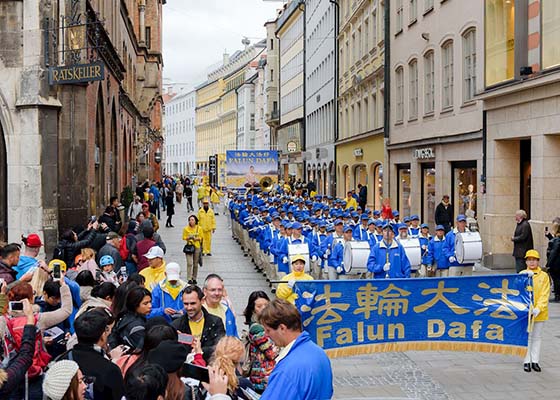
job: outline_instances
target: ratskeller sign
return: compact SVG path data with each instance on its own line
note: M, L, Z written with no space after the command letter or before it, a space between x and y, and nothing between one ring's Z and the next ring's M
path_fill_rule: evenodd
M73 65L56 67L49 67L49 85L74 84L85 83L95 81L99 81L104 79L104 65L102 61L97 61L97 62L86 64Z

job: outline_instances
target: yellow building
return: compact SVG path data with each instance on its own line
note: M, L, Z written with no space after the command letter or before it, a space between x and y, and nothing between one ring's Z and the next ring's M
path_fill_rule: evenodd
M380 208L383 194L384 132L383 106L384 72L384 11L383 2L376 0L340 0L340 7L338 40L339 56L338 139L336 143L337 177L337 194L344 197L348 190L357 189L357 184L368 185L368 205Z
M224 54L223 64L209 73L207 82L197 87L196 130L196 165L199 173L208 172L209 160L209 155L225 154L227 150L236 150L237 124L237 90L245 81L246 73L252 61L261 55L266 48L266 44L260 42L232 55Z

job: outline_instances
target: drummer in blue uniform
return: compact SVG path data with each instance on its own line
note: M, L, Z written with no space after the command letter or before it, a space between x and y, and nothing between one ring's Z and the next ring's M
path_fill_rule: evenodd
M344 266L344 251L346 243L352 241L353 231L353 227L349 225L345 225L343 228L343 240L337 242L333 249L331 257L329 260L329 265L328 272L329 280L348 279Z
M383 223L379 218L378 220L370 219L368 225L368 229L369 227L368 234L368 240L370 245L370 249L376 244L380 242L383 238L383 234L382 229Z
M431 237L429 233L429 225L424 223L420 227L420 233L418 237L420 243L421 261L421 266L419 272L419 277L431 277L435 275L435 269L432 268L431 262L431 258L429 252L429 244Z
M442 225L436 225L436 235L431 238L429 245L429 264L435 271L435 276L440 277L445 277L449 276L449 263L447 258L443 250L446 238L445 237L445 227Z
M392 278L409 278L411 271L410 263L404 249L401 244L394 240L394 230L391 224L387 222L383 226L383 240L377 244L371 249L367 264L368 271L373 273L375 279Z
M456 217L456 227L448 232L445 239L444 253L448 260L449 264L449 276L467 276L472 275L474 264L472 263L462 264L458 262L455 245L456 234L468 232L466 216L461 214Z
M420 219L418 215L412 215L410 218L410 225L408 231L408 236L414 238L419 236L420 232Z
M367 214L362 214L360 219L361 223L361 224L355 226L353 232L353 238L358 241L368 241L369 237L368 232L368 223L369 219Z

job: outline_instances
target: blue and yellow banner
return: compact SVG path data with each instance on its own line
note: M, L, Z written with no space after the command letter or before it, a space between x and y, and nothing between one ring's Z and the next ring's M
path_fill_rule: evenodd
M294 289L299 296L295 303L302 315L303 328L308 332L316 343L324 349L331 358L377 352L424 350L480 351L525 356L528 339L528 327L531 304L530 285L532 280L526 274L485 276L414 279L315 281L297 281Z
M261 179L267 178L272 186L276 184L278 179L278 152L267 150L234 150L226 152L226 184L228 188L246 188L259 187Z

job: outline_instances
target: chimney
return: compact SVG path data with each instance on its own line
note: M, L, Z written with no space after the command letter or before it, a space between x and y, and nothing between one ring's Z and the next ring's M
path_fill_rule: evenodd
M223 64L224 66L228 64L229 64L230 58L229 53L228 55L227 50L225 50L223 56Z

